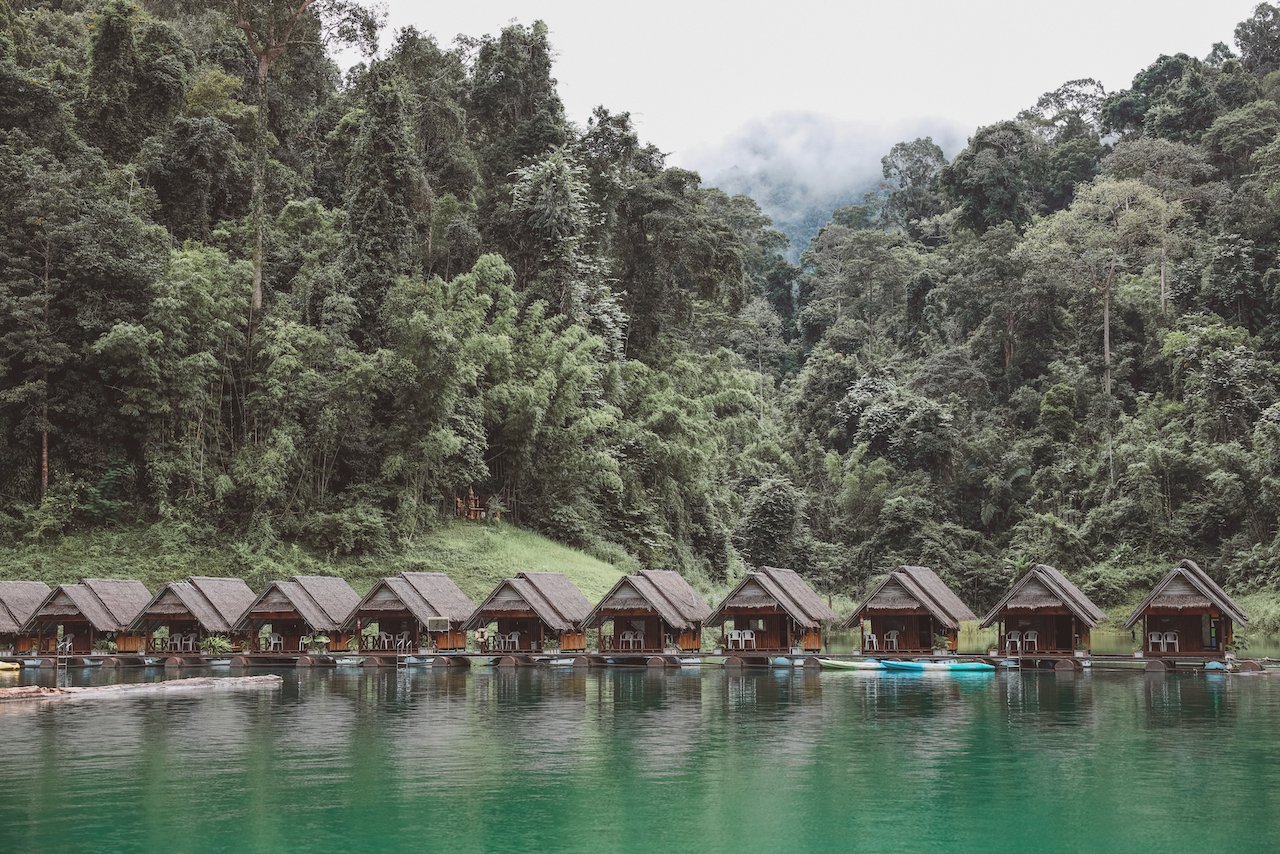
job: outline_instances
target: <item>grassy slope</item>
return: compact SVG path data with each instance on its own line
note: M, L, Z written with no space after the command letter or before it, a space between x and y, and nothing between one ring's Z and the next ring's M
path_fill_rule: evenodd
M269 581L293 574L325 574L345 576L361 595L379 578L406 570L446 572L478 603L500 580L521 571L556 571L565 573L593 603L600 599L624 570L536 534L503 524L490 525L451 523L432 532L398 554L368 558L327 558L294 547L264 558L231 544L224 547L189 544L178 529L162 527L90 532L68 536L49 543L0 549L0 579L40 579L52 584L77 580L83 577L127 577L141 579L152 591L168 580L199 574L243 577L258 591Z

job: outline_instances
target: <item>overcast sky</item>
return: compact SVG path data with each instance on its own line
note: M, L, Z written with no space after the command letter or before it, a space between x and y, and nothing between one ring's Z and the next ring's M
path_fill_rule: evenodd
M555 0L469 0L449 3L389 0L389 24L395 28L411 24L449 44L455 35L495 33L510 21L546 20L557 55L555 74L571 120L583 122L595 104L632 112L644 137L670 152L676 162L702 158L753 121L784 113L812 113L840 123L884 128L939 121L969 129L1010 116L1065 80L1088 76L1100 79L1109 91L1127 86L1135 73L1161 53L1185 52L1203 57L1217 40L1231 44L1234 25L1248 16L1256 0L1098 0L994 2L933 0L861 2L650 0L622 3Z
M554 73L570 119L583 126L595 104L631 113L643 139L670 154L668 163L698 170L708 183L754 196L781 227L856 200L880 180L880 159L895 142L930 134L952 157L977 127L1013 116L1068 80L1093 76L1110 91L1128 87L1134 75L1163 53L1183 52L1203 58L1218 40L1232 46L1235 25L1249 16L1257 0L882 0L875 2L813 2L809 0L644 0L626 3L576 0L388 0L389 28L413 25L448 46L457 34L495 34L509 22L546 21L556 54Z

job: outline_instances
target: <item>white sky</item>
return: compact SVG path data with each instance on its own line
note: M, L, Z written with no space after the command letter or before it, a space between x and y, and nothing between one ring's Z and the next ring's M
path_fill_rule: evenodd
M583 123L596 103L632 114L643 138L672 153L671 162L696 168L724 168L729 139L758 132L746 128L783 113L802 113L856 135L860 129L889 140L893 129L958 125L967 134L977 126L1010 117L1068 79L1095 76L1110 91L1130 85L1133 75L1162 53L1186 52L1203 58L1216 40L1233 45L1234 25L1249 16L1257 0L1008 0L922 0L865 2L644 0L623 3L574 0L461 0L454 2L388 0L388 24L393 28L412 24L447 46L456 34L496 33L509 21L546 20L557 56L554 72L571 121Z

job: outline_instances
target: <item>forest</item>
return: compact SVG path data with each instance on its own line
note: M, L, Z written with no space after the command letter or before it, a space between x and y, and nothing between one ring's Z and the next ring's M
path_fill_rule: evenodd
M628 112L602 104L582 126L569 120L557 92L548 27L539 21L445 44L418 30L386 31L375 8L347 0L49 0L0 0L0 547L35 550L88 530L132 531L234 553L239 562L360 556L389 560L445 523L469 489L512 522L618 564L677 569L702 585L722 585L751 565L791 565L828 593L852 594L898 563L929 565L978 607L1036 562L1058 566L1103 606L1121 602L1187 556L1238 593L1277 589L1280 570L1280 8L1264 3L1204 58L1162 54L1117 92L1089 79L1068 81L1007 120L978 129L950 162L930 138L902 141L885 154L881 189L833 213L795 265L784 259L787 242L751 199L706 186L638 135ZM340 49L366 57L344 72L333 58Z

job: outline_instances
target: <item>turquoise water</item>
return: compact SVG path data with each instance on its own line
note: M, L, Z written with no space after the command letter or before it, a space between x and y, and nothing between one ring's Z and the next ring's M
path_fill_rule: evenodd
M0 851L439 851L444 852L611 851L1263 851L1280 845L1280 677L1121 673L946 676L780 670L774 671L475 670L285 671L281 691L0 707ZM72 681L112 680L110 672L80 671ZM159 672L124 672L125 679L155 678Z

